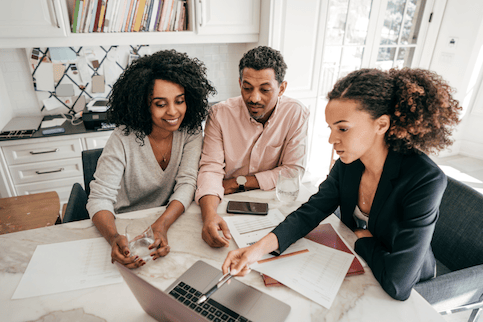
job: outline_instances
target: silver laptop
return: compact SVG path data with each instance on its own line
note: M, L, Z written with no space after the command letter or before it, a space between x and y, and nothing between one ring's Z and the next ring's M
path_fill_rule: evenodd
M227 321L231 322L252 321L269 322L284 321L290 312L290 306L262 292L235 279L218 290L206 301L199 305L195 304L198 298L216 284L222 275L220 270L200 260L195 263L163 292L135 274L131 270L116 262L118 269L143 309L147 313L158 321L178 321L182 322L211 321Z

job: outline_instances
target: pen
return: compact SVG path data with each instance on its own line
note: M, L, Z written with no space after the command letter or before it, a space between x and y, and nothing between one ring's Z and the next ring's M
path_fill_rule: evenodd
M221 277L218 283L211 288L206 294L202 295L196 303L197 305L201 304L207 300L213 293L219 289L228 281L234 276L229 273L227 273Z

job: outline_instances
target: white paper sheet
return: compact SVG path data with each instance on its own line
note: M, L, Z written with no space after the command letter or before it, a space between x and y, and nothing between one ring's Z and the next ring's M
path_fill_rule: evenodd
M265 236L270 232L281 222L285 219L282 213L277 209L271 209L266 216L246 215L241 215L224 217L224 219L227 224L231 234L239 248L250 246ZM286 254L306 249L304 239L301 239L285 250L284 254ZM262 259L270 258L275 256L267 254Z
M334 299L337 294L349 268L352 262L354 255L343 252L311 241L304 238L305 244L309 252L291 257L282 258L261 264L256 263L249 266L254 270L267 275L275 279L281 283L328 309L330 309Z
M36 90L39 91L55 91L54 81L54 77L53 64L49 62L42 62L37 68L37 69L35 73L36 85Z
M63 105L56 99L57 98L52 97L42 100L43 103L45 107L48 111L58 108L63 107Z
M63 118L55 118L51 120L48 120L42 121L41 128L47 128L57 126L63 125L62 124L67 120Z
M22 278L11 299L17 299L26 298L82 289L118 283L121 283L123 280L119 272L111 262L111 248L104 238L98 238L44 245L38 245Z

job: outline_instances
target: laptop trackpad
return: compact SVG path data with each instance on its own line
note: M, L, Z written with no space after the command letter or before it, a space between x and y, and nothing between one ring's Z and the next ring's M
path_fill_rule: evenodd
M234 279L232 279L229 284L225 285L214 293L211 298L216 301L237 312L243 315L247 315L255 304L259 298L262 294L261 292Z

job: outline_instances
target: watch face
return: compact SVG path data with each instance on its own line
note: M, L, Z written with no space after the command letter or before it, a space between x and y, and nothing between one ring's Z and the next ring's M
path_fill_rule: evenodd
M237 184L240 185L244 185L247 181L247 179L243 176L238 176L236 180Z

